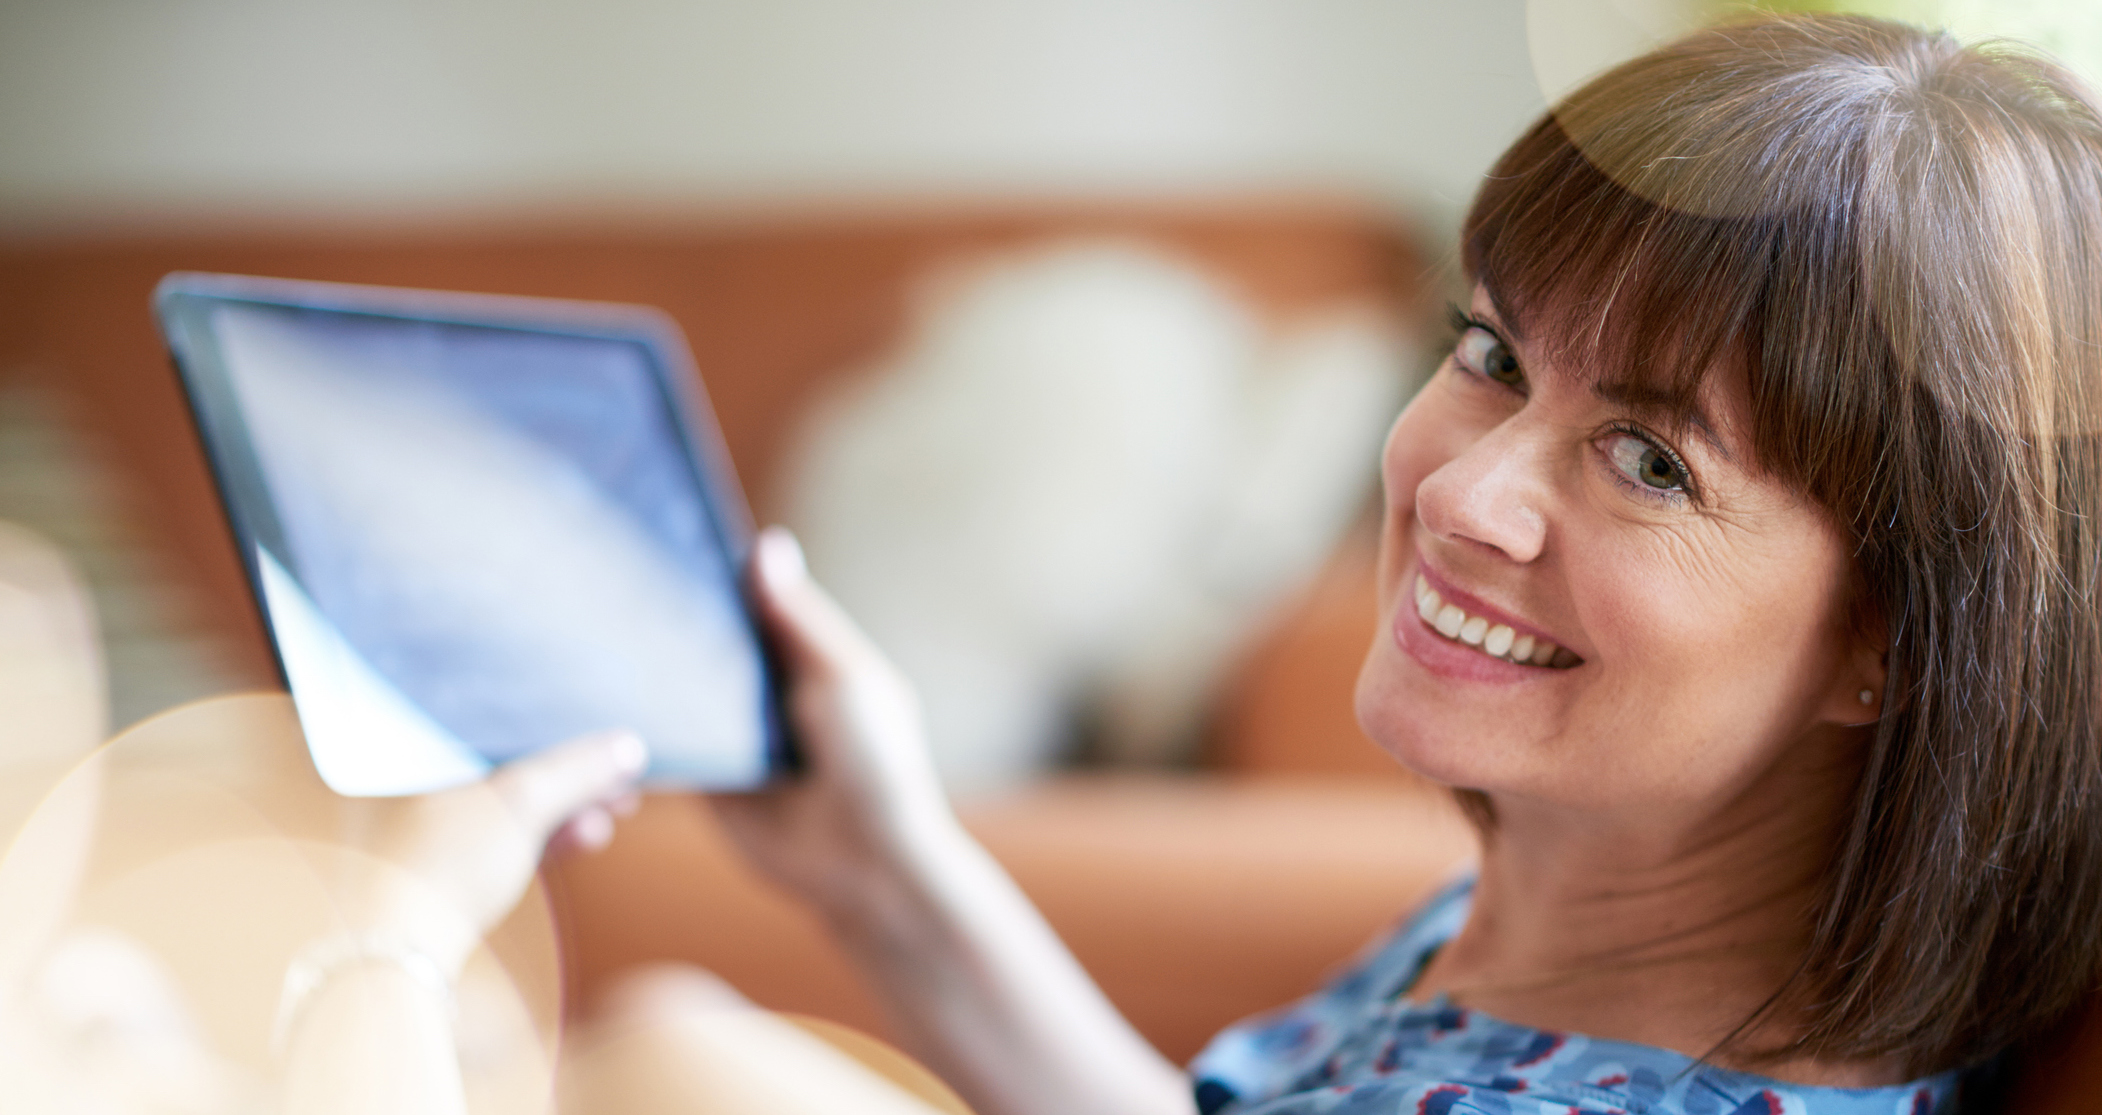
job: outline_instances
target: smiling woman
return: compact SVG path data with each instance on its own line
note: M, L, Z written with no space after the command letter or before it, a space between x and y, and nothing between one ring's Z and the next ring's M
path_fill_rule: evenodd
M1493 169L1464 228L1464 259L1474 286L1449 359L1395 423L1386 446L1379 629L1359 677L1358 719L1395 759L1457 791L1483 836L1480 865L1307 999L1227 1030L1182 1075L1139 1040L944 801L907 684L809 577L791 538L769 530L756 543L752 593L780 657L806 769L800 778L715 804L755 866L817 909L886 999L912 1047L986 1114L1478 1115L1928 1115L1989 1110L2009 1069L2102 985L2102 398L2102 111L2065 71L2034 56L1862 18L1779 18L1703 32L1597 77L1536 124ZM677 1049L666 1064L749 1062Z
M1520 140L1491 173L1465 227L1465 261L1477 285L1451 358L1393 430L1382 595L1391 623L1360 678L1360 719L1402 761L1458 788L1489 836L1472 919L1428 964L1412 995L1447 991L1505 1015L1686 1050L1810 1083L1888 1082L1976 1064L2049 1028L2098 981L2102 814L2097 807L2098 581L2098 239L2102 239L2102 121L2078 83L2044 60L1866 20L1821 18L1722 28L1626 64L1578 91ZM1498 630L1565 647L1545 671Z

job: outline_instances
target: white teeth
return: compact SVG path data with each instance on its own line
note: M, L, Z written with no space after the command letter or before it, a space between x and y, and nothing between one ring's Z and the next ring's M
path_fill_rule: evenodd
M1515 634L1509 626L1499 624L1489 629L1483 643L1483 649L1492 656L1505 657L1514 641Z
M1485 618L1466 615L1457 605L1447 604L1420 574L1414 581L1418 616L1443 636L1480 649L1489 655L1519 663L1566 668L1579 663L1577 657L1565 649L1529 634L1519 635L1512 627L1502 624L1491 625Z
M1466 619L1465 613L1455 606L1447 604L1440 609L1434 622L1435 628L1448 639L1458 635Z

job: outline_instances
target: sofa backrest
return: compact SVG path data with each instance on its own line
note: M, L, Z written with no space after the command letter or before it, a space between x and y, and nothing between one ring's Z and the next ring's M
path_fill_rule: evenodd
M685 330L737 465L762 515L784 438L802 406L832 377L866 366L896 339L916 280L940 261L1059 236L1096 234L1139 237L1182 251L1214 269L1255 305L1280 317L1341 298L1375 298L1421 313L1426 268L1411 236L1393 220L1360 207L1315 202L1025 208L961 213L928 210L732 219L704 217L445 228L241 229L0 241L0 369L26 369L60 387L132 482L143 528L166 550L176 575L194 587L208 622L262 666L260 630L147 305L154 284L169 271L194 270L650 304L667 311Z

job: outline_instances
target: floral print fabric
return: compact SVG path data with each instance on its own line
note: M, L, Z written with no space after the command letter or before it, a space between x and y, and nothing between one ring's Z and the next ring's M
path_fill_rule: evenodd
M1220 1034L1190 1066L1201 1115L1952 1115L1958 1074L1946 1073L1902 1086L1855 1089L1795 1085L1705 1065L1679 1052L1516 1025L1438 999L1418 1004L1404 997L1433 952L1460 929L1471 905L1471 878L1441 892L1409 923L1369 951L1322 990L1295 1004L1235 1025Z

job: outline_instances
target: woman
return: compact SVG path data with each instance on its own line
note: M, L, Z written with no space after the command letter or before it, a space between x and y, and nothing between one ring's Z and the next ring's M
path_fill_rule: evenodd
M1452 356L1396 423L1386 454L1380 628L1359 681L1358 716L1374 740L1413 770L1460 789L1485 837L1478 877L1443 896L1312 1000L1224 1034L1193 1066L1202 1111L1944 1110L1957 1103L1957 1074L2055 1025L2097 982L2101 815L2097 808L2097 374L2102 371L2102 112L2052 64L1862 18L1785 19L1705 32L1601 76L1536 125L1492 170L1464 228L1464 261L1475 288ZM922 762L905 689L799 574L783 538L762 543L759 587L789 656L813 778L723 809L754 860L822 910L899 1012L918 1048L984 1112L1187 1111L1191 1084L1137 1041L944 807Z
M2102 817L2098 804L2098 372L2102 372L2102 114L2074 80L2049 63L1865 18L1787 18L1702 33L1606 73L1536 124L1491 172L1464 228L1464 262L1474 286L1452 355L1396 423L1386 451L1380 629L1359 679L1358 716L1373 739L1408 767L1457 789L1484 836L1479 873L1440 896L1313 998L1223 1033L1185 1075L1137 1039L946 806L924 758L908 689L804 575L790 539L761 538L755 588L787 661L809 777L718 806L753 861L816 906L889 999L911 1044L982 1112L1915 1112L1956 1110L1975 1068L2054 1027L2098 982Z

